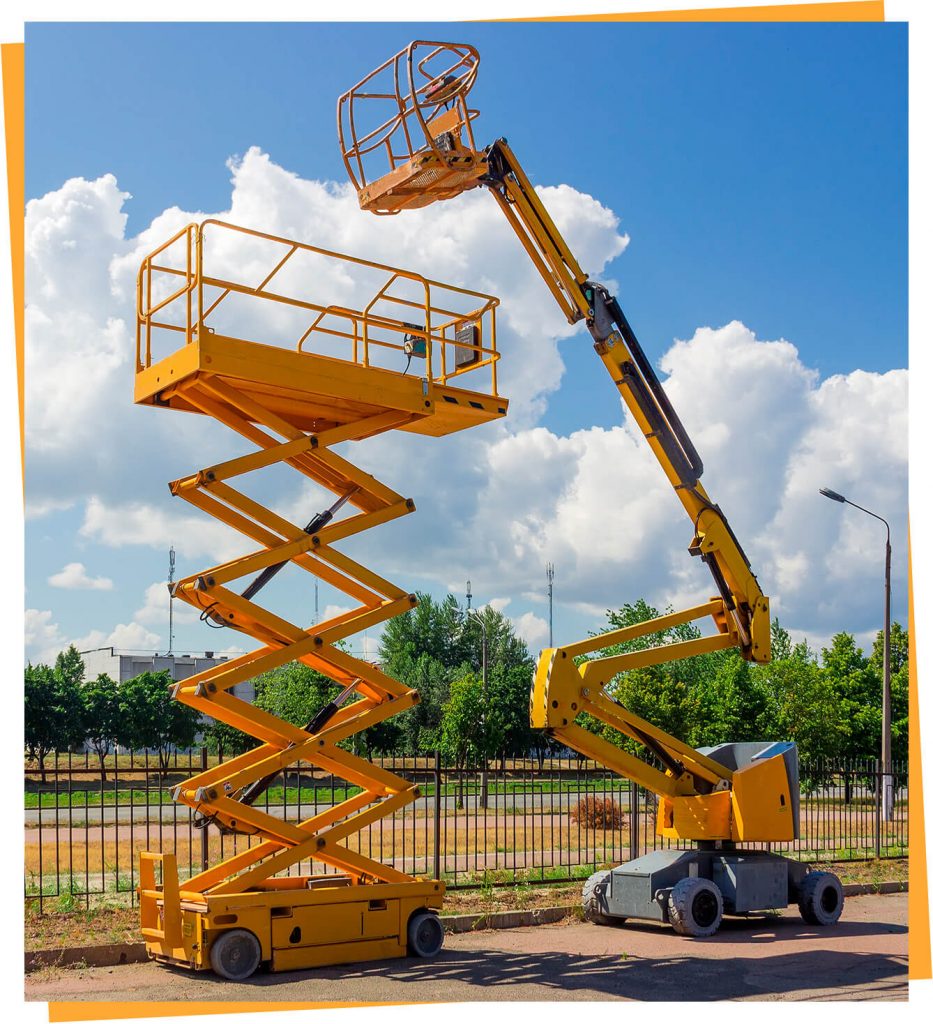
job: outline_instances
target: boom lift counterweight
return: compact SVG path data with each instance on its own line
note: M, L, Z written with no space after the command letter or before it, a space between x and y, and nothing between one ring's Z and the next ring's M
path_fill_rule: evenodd
M637 917L669 921L681 933L704 936L717 929L722 913L777 908L797 900L807 921L833 923L842 911L842 890L836 877L766 852L737 848L735 843L792 841L798 834L797 748L791 743L733 743L695 750L614 701L608 686L620 672L735 647L748 662L770 661L770 606L725 515L700 482L704 466L616 299L601 285L586 277L504 137L482 150L475 145L473 123L479 113L467 104L479 67L479 53L469 44L418 40L396 54L340 97L337 110L338 136L345 165L363 209L384 216L442 201L481 186L491 193L569 323L585 322L597 353L694 526L689 553L702 559L710 571L717 595L701 605L572 644L543 651L536 670L531 703L531 722L568 746L630 778L659 796L656 831L670 841L695 840L695 850L661 850L591 878L583 893L588 917L602 924ZM608 646L699 619L709 619L714 631L697 639L608 657L591 657ZM636 741L662 768L615 746L576 723L584 711Z

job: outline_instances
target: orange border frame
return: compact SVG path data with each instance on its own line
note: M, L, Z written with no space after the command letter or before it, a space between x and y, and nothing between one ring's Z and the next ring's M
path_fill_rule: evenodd
M25 44L2 44L2 61L16 347L20 414L20 448L24 467L24 247L24 221L21 212L25 206L24 160ZM502 19L507 21L590 22L799 22L884 21L884 0L853 0L849 2L797 4L657 12L635 12L612 15L578 15L548 18ZM927 872L915 644L910 644L909 745L914 754L910 760L909 781L912 794L913 839L914 855L910 860L909 911L909 980L932 978ZM117 1002L49 1003L49 1021L58 1022L147 1017L348 1007L391 1004L341 1003L292 1003L258 1002L213 1002L121 1003ZM908 631L914 636L913 596L911 572L908 605Z

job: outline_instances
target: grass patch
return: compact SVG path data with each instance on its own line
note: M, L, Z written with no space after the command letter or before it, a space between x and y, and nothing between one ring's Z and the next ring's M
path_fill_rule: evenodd
M64 790L31 788L24 793L24 808L79 808L103 806L144 806L172 804L171 785L160 787L116 789L111 785L103 787L98 783L89 783ZM487 792L491 795L537 795L559 793L569 794L627 790L629 784L623 780L596 780L532 781L507 779L488 783ZM358 786L286 786L272 785L267 792L269 805L309 805L341 802L361 792ZM471 777L469 782L445 781L440 788L443 797L476 797L482 791L478 781ZM433 798L437 787L432 783L425 783L420 786L424 796ZM265 797L259 806L266 805Z

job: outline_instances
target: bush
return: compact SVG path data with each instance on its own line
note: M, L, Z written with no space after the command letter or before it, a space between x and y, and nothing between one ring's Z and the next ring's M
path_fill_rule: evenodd
M569 813L573 822L588 828L613 829L621 829L625 820L622 810L613 798L589 795L579 800Z

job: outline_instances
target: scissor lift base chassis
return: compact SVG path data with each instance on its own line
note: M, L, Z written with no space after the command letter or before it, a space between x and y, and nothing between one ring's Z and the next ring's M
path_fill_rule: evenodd
M274 880L276 885L265 890L229 895L207 895L188 902L182 892L179 947L160 941L147 941L147 953L156 961L195 970L211 970L210 953L213 940L232 928L243 928L255 934L261 946L261 960L274 972L406 956L408 951L407 926L413 914L441 909L444 884L433 880L362 886L327 885L335 876L314 877L300 876Z

